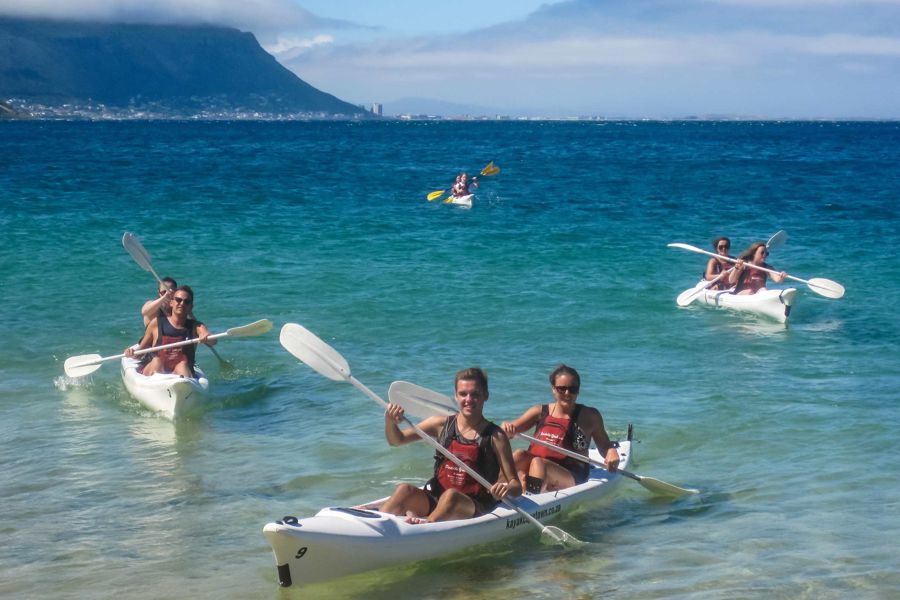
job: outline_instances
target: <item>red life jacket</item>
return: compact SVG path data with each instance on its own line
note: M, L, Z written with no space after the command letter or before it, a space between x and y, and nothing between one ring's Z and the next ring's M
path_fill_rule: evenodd
M489 482L494 483L499 476L500 468L493 449L491 438L497 426L488 421L474 440L466 440L458 431L455 416L450 415L437 440L454 455ZM470 497L480 497L491 495L481 485L458 466L440 453L436 453L434 477L432 481L438 483L438 493L448 489L456 489Z
M554 417L549 415L549 405L542 405L541 418L536 425L534 437L555 446L574 451L583 449L575 448L573 441L576 437L577 422L582 406L577 403L571 417ZM527 451L534 456L545 458L559 463L568 457L543 446L532 443Z
M767 278L767 274L760 270L748 266L742 274L735 288L735 293L739 292L745 289L750 289L751 293L755 293L766 286ZM762 266L769 267L765 262Z

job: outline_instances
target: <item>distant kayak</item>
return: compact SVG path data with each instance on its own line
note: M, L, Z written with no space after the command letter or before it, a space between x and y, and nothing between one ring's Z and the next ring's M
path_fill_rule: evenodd
M729 290L717 290L707 289L698 294L696 301L711 306L728 308L734 310L753 313L773 319L781 323L786 323L788 319L797 294L797 288L786 288L784 289L765 289L752 294L734 294ZM707 280L701 280L693 289L709 284Z
M447 204L452 204L458 206L462 208L471 208L475 194L474 193L463 196L456 197L454 196L450 196L443 202Z

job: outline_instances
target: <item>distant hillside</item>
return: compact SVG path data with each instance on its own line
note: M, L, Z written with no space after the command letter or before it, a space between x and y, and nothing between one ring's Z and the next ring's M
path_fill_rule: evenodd
M179 110L215 107L252 110L275 114L304 112L366 116L366 111L310 86L284 67L262 49L253 35L233 29L207 26L168 26L82 23L0 18L0 100L13 98L49 105L91 101L118 107L150 104Z

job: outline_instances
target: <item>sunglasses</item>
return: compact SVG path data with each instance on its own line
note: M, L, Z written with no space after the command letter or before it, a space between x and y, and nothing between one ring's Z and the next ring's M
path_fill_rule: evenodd
M173 299L176 304L191 304L191 301L192 302L190 298L182 297L174 297Z
M561 394L567 393L574 394L579 394L579 386L560 386L554 385L553 388L555 391Z
M723 250L727 250L731 247L728 245L720 245L716 247L718 248L716 249Z

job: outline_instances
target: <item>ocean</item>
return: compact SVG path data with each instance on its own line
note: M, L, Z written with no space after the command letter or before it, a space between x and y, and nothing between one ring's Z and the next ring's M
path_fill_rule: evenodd
M900 455L895 448L900 417L900 260L895 253L900 237L900 122L66 122L0 122L0 272L2 276L0 368L0 595L11 598L367 598L482 599L499 597L572 598L897 598L900 592L897 556ZM288 354L278 343L278 329L286 322L301 323L345 356L356 378L386 398L389 383L401 378L451 395L455 371L475 364L488 370L492 392L485 413L498 422L516 417L530 405L552 400L546 376L560 362L576 367L582 378L581 402L600 409L612 438L636 428L633 472L701 490L700 495L676 500L654 496L627 479L605 504L554 523L589 544L575 551L541 543L537 531L446 558L373 572L317 586L281 588L262 526L285 515L310 516L323 506L349 506L386 495L401 481L419 482L429 475L432 451L422 443L391 449L384 440L382 410L350 385L323 378ZM223 340L216 349L234 368L223 368L206 348L197 353L211 380L209 409L174 424L147 411L125 391L114 360L82 380L65 378L63 361L78 354L116 355L141 335L140 306L155 294L155 281L121 247L126 230L140 237L158 272L195 288L195 313L214 333L268 317L276 328L262 337ZM674 298L698 280L707 258L666 246L679 241L709 250L712 238L727 234L735 252L782 229L789 238L768 260L794 277L835 279L848 290L840 301L819 296L801 282L789 325L698 304L679 309ZM425 200L429 192L448 188L458 172L477 173L492 160L502 171L483 180L471 211Z

